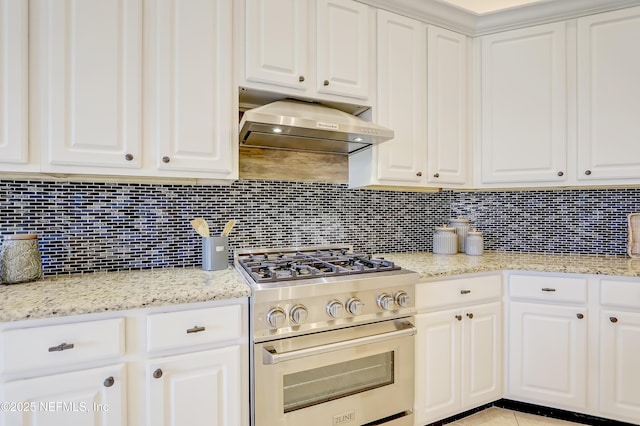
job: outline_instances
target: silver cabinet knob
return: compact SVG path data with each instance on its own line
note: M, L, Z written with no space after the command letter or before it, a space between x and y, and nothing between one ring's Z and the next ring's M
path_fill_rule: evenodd
M269 310L267 314L267 322L272 328L276 328L281 327L284 323L286 319L286 314L282 308L278 307Z
M619 322L618 321L617 317L610 317L609 320L610 318L610 322L615 323Z
M400 307L406 308L408 306L408 302L410 298L410 296L404 291L398 291L395 295L395 303Z
M362 308L365 304L358 298L351 298L347 301L346 306L346 311L353 315L360 315L362 312Z
M157 379L161 378L163 374L163 371L159 368L153 372L153 377Z
M439 173L436 173L432 176L435 178L439 178L440 177Z
M115 381L115 379L111 376L104 380L103 385L106 387L110 387L114 385Z
M469 319L473 319L474 316L473 313L467 313L466 315Z
M463 320L462 319L462 316L460 315L455 315L455 318L459 321Z
M305 81L305 77L303 76L299 76L299 82L303 82Z
M583 319L584 317L585 316L581 313L577 313L576 315L578 319Z
M583 173L588 176L591 175L592 171L591 173L591 170L587 170Z
M132 154L128 153L125 156L125 160L127 161L131 161L135 158L134 157Z
M394 302L394 298L390 295L387 293L383 293L379 295L377 299L377 303L380 308L384 310L390 310L393 308Z
M556 174L560 177L562 177L564 174L564 172L562 171L560 171Z
M422 171L421 173L420 171L416 173L416 176L421 177L422 175Z
M292 321L296 324L300 324L306 321L306 320L308 316L308 312L307 308L303 305L296 305L291 308L290 313L290 317Z
M324 80L323 83L324 86L329 86L330 83L329 80Z
M327 304L326 309L328 315L333 318L337 318L340 314L343 308L343 304L340 301L336 300L332 300Z
M162 158L162 162L166 164L170 162L171 160L169 156L165 156L163 157Z

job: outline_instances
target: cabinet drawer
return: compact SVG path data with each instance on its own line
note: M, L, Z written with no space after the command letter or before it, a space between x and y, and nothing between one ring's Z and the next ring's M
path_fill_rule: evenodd
M485 300L497 299L501 298L502 292L502 283L501 276L497 275L490 276L481 276L456 279L418 284L416 291L416 309L432 308L463 304L474 303Z
M557 277L549 276L512 275L509 278L509 295L513 298L520 298L544 301L564 302L573 303L586 303L587 299L587 280L583 278Z
M605 305L635 308L640 308L640 281L629 281L601 280L601 304Z
M242 310L240 304L228 306L148 315L147 320L147 351L154 351L192 346L236 339L241 336Z
M124 352L124 318L105 320L9 330L2 333L2 345L1 350L2 358L0 369L7 372L11 372L78 364L98 360L122 356Z

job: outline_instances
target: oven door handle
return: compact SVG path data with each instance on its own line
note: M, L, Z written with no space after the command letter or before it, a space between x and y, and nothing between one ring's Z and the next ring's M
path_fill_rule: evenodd
M410 322L404 322L400 330L343 341L305 348L293 351L278 353L273 346L263 346L263 365L271 365L300 358L307 357L333 351L349 348L366 344L376 343L401 337L416 335L417 329Z

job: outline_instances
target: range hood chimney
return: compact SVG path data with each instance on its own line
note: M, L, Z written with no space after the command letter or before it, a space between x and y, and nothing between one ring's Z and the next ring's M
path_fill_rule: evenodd
M297 150L348 155L394 137L393 130L368 122L352 114L317 103L286 99L273 102L245 111L239 126L240 130L239 138L241 145L251 147Z

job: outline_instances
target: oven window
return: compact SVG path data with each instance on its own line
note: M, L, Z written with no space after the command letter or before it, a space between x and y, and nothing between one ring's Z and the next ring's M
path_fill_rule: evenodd
M295 373L284 376L284 409L285 413L376 388L394 383L394 351L389 352Z

